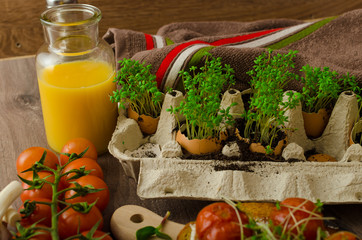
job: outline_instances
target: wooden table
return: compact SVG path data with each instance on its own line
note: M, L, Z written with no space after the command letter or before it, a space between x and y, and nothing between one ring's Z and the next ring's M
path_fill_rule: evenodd
M16 158L24 149L34 146L40 146L48 148L43 123L40 99L36 77L34 56L29 56L25 57L13 58L0 60L0 170L0 189L4 188L10 181L17 180L16 171ZM99 162L103 169L105 178L111 193L111 199L107 208L104 212L105 222L105 230L109 232L109 222L114 210L121 206L128 204L140 205L149 209L160 215L164 215L167 210L171 211L170 219L180 223L185 223L195 219L198 211L211 202L192 200L185 200L173 199L175 200L155 199L143 200L138 197L136 193L137 182L126 176L121 165L118 160L108 153L99 157ZM328 216L332 216L336 218L336 223L342 228L354 232L362 237L362 204L350 204L348 205L329 205L325 206L324 214ZM17 200L16 206L20 206L20 200Z
M222 0L218 1L196 0L181 1L177 0L155 0L151 2L147 2L143 0L124 1L104 0L78 0L79 3L91 4L99 8L102 12L103 17L99 25L100 37L111 27L123 29L130 29L151 34L155 34L160 27L171 22L200 21L251 21L263 19L281 18L304 19L313 19L338 15L354 9L362 8L362 0L317 0L313 1L307 0L257 0L253 1L243 0L230 0L226 2ZM39 19L40 15L46 8L46 0L0 0L0 6L2 6L0 17L0 58L35 54L44 40L42 27Z

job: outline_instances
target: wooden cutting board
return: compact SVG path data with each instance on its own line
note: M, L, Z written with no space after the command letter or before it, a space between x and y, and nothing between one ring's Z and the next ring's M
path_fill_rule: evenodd
M119 208L113 213L110 224L112 233L117 240L136 240L136 231L141 228L146 226L150 226L157 227L161 222L164 218L147 209L136 205L126 205ZM275 205L274 203L246 202L239 205L240 209L249 215L249 216L258 221L267 221L268 218L272 209ZM168 233L172 239L176 240L177 236L180 232L184 225L167 220L163 228L162 227L162 232Z
M113 214L110 223L111 230L115 240L136 240L136 232L137 230L146 226L150 226L157 227L164 218L147 209L136 205L126 205L117 209ZM239 207L250 216L257 221L266 222L270 214L271 209L276 205L272 203L263 203L249 202L247 203L242 203ZM184 227L184 225L167 220L161 231L166 233L174 240L176 240L179 233ZM330 233L333 233L340 229L337 222L325 221L326 230ZM155 237L154 239L160 239Z
M146 226L150 226L157 227L161 222L163 218L162 217L147 209L139 206L133 205L126 205L119 208L113 213L110 224L111 230L114 237L118 240L136 240L136 232L137 230ZM166 233L173 239L177 239L178 234L184 226L184 225L167 220L163 228L162 227L162 232Z

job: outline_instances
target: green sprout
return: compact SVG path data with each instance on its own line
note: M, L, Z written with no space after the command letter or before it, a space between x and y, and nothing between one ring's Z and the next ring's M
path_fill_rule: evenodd
M151 226L147 226L137 230L136 233L136 239L139 240L146 240L151 238L154 236L158 237L159 239L172 240L172 238L167 234L163 232L161 232L161 229L165 224L167 220L170 215L170 213L168 210L166 214L160 224L156 227Z
M296 92L291 91L284 93L284 89L290 81L298 79L298 76L291 71L294 67L293 59L297 52L295 51L290 51L286 54L277 54L272 56L272 51L268 49L268 54L264 52L255 59L253 69L246 73L251 77L250 85L251 89L250 109L242 115L246 121L244 132L244 137L251 140L251 142L259 142L266 147L266 154L273 154L272 146L273 140L277 138L279 131L287 131L285 124L288 120L284 113L289 109L295 108L299 102L300 94ZM285 93L288 100L282 101Z
M234 71L229 65L221 63L221 58L214 58L207 52L204 66L199 68L195 66L190 67L189 71L180 71L185 91L185 98L178 107L166 109L173 114L180 113L185 117L186 134L189 139L201 139L219 137L221 131L225 131L227 125L233 124L233 119L229 112L231 106L225 109L220 108L223 87L227 84L231 85L235 84ZM180 122L178 122L179 126L180 128Z
M122 87L113 92L113 96L110 96L111 102L120 102L120 107L125 108L127 102L131 108L140 115L144 114L155 118L159 116L161 111L162 105L162 94L157 87L156 76L150 73L151 65L144 66L144 63L141 63L138 61L130 59L124 59L118 63L120 63L120 68L115 78L114 82L115 82Z
M304 73L304 76L300 79L303 84L302 95L302 107L303 111L310 113L318 111L323 108L327 109L334 105L339 96L341 92L346 91L352 91L356 94L358 102L361 103L361 89L359 88L354 76L350 76L349 73L340 77L336 71L331 71L328 67L320 68L313 68L308 65L302 67L300 71Z

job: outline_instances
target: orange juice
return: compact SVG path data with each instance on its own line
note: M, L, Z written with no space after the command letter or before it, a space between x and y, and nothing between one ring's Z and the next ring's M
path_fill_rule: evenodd
M79 137L83 137L92 141L96 146L98 153L105 152L116 125L117 115L117 105L110 102L109 97L116 88L115 82L113 84L114 72L113 67L106 62L85 60L65 63L47 67L42 70L38 76L38 82L41 99L44 123L49 146L55 151L60 152L63 146L68 140Z

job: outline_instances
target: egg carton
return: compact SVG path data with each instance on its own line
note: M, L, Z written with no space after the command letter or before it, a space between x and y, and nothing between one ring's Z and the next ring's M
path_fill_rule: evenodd
M244 201L280 201L288 197L302 197L314 201L318 199L328 204L345 203L362 203L362 147L358 144L349 145L350 132L358 115L358 109L356 97L353 92L343 92L339 97L331 114L328 124L321 137L311 140L305 135L301 106L286 111L289 121L286 127L297 130L288 133L288 144L283 151L282 155L286 162L262 161L258 162L245 159L241 161L223 161L215 159L205 160L195 160L183 159L183 154L180 145L175 141L177 121L175 116L166 111L171 106L176 107L183 100L183 94L176 90L174 94L166 93L157 130L154 135L145 137L135 121L126 117L126 113L121 111L118 118L118 123L108 147L111 154L119 160L127 176L137 181L137 194L142 198L171 198L213 200L218 201L226 197L233 200ZM231 108L231 113L238 117L244 110L242 95L246 93L235 90L225 92L222 102L222 106L229 106L231 102L239 103ZM332 156L338 162L310 162L305 160L304 151L312 150ZM222 150L225 155L242 154L231 144L227 144ZM177 116L181 121L183 116Z

